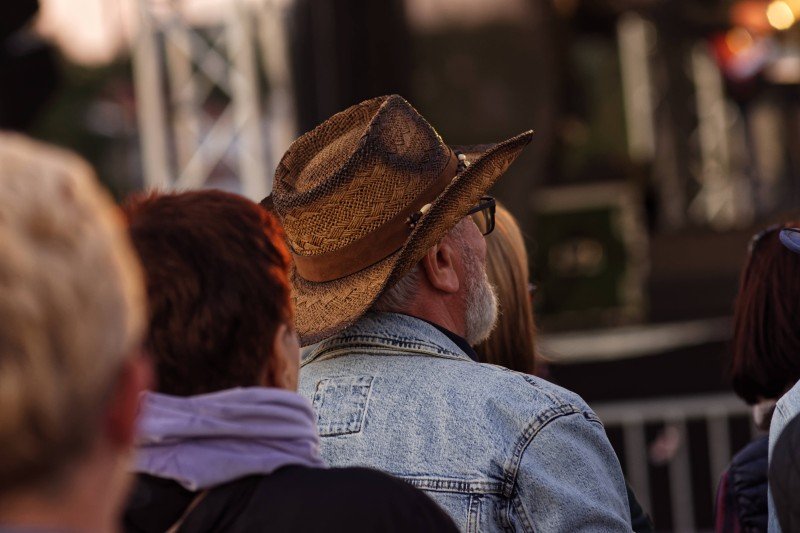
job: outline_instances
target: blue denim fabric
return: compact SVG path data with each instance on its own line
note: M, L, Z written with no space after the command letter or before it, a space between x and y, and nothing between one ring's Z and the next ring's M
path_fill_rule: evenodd
M769 457L771 461L772 452L780 434L789 422L800 413L800 381L783 396L778 400L770 422L769 443ZM770 489L768 493L768 529L769 533L781 533L781 528L777 516Z
M382 469L425 491L449 513L463 531L565 531L632 531L623 473L598 418L579 396L538 378L470 360L453 342L431 325L412 317L389 313L372 313L337 335L321 343L303 357L299 392L311 400L317 412L322 455L332 466L359 465Z

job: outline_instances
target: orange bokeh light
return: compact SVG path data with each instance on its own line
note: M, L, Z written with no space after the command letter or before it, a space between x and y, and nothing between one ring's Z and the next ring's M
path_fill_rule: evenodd
M773 31L766 16L768 4L767 0L743 0L733 5L730 10L730 20L732 25L742 27L754 33L767 33Z
M736 55L746 51L752 46L754 41L752 36L747 29L741 27L737 27L728 31L725 37L725 43L732 54Z

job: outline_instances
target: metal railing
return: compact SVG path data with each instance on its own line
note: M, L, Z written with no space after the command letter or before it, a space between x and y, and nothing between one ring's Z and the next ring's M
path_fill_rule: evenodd
M694 486L692 469L702 465L708 468L711 481L711 503L714 499L717 482L736 450L732 450L731 423L733 419L745 417L750 420L750 409L742 400L731 394L710 394L687 397L628 401L597 404L592 406L609 432L622 432L617 444L617 451L628 481L642 506L652 513L653 502L651 473L657 463L666 466L668 476L671 530L683 533L708 529L709 524L699 524L694 503L696 491L708 488ZM691 457L687 424L692 421L701 421L706 427L705 435L708 453L706 457ZM654 438L648 442L646 428L660 427L662 438L668 442L663 457L654 457ZM750 437L757 435L757 428L750 422ZM656 517L657 530L663 530Z

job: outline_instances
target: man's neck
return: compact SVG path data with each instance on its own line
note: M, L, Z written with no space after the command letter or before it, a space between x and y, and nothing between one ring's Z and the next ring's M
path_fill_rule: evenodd
M116 524L106 519L102 519L99 509L74 504L73 499L69 494L64 494L63 499L55 500L49 497L29 494L18 496L10 496L0 507L0 527L23 527L35 530L50 531L90 532L113 531L117 529Z
M455 334L461 337L465 337L465 320L462 303L438 298L427 298L423 296L417 299L406 309L399 312L421 319L446 329Z
M475 350L464 337L460 336L445 328L437 324L418 317L413 317L422 320L431 325L448 337L454 344L472 360L480 362L477 352Z
M0 498L0 526L23 527L49 531L92 532L113 532L119 529L119 510L123 502L129 477L124 468L120 469L122 463L120 457L116 460L117 466L107 464L105 469L100 465L82 464L80 469L76 469L67 481L57 488L34 488L22 490L7 494Z

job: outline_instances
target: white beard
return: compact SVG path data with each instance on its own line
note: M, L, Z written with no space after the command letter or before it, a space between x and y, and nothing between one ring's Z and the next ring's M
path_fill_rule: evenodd
M479 261L475 255L462 248L464 252L463 259L466 280L465 303L465 337L468 343L473 346L485 340L489 337L495 326L498 314L498 300L495 289L489 281L485 266Z

